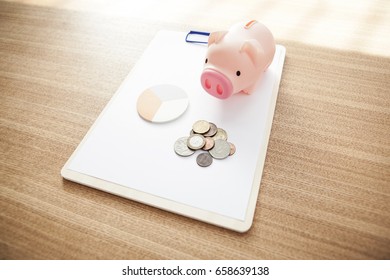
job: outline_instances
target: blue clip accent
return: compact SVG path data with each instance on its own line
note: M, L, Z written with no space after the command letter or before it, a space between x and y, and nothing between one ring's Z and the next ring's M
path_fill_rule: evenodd
M188 38L191 37L191 35L193 35L207 36L207 38L210 34L209 32L195 31L190 31L186 36L185 41L188 43L193 43L204 44L208 44L208 40L206 41L192 40Z

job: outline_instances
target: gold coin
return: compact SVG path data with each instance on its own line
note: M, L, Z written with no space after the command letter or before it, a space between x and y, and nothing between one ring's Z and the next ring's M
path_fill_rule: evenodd
M230 146L230 151L229 156L233 155L236 151L236 148L234 144L230 142L228 142Z
M224 129L220 128L219 129L218 127L217 132L213 137L214 140L222 139L223 140L227 140L228 138L227 133Z
M199 120L194 123L192 128L195 133L203 134L210 130L210 123L207 121L203 120Z
M213 137L217 132L217 126L213 123L210 122L209 125L210 123L210 129L203 135L206 137Z
M210 137L205 137L205 144L202 149L206 151L207 151L213 148L214 146L214 140Z

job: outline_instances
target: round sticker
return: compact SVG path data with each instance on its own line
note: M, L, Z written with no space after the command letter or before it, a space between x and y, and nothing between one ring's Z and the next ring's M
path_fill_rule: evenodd
M144 119L151 122L158 123L162 123L170 121L175 119L182 115L186 110L188 106L189 102L188 97L185 91L179 87L173 85L165 84L161 84L163 85L158 85L148 88L142 92L138 98L137 103L137 110L140 116Z

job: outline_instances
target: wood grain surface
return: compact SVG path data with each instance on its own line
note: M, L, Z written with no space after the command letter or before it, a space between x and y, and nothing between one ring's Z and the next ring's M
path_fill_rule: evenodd
M107 16L81 11L71 11L0 1L0 259L390 259L390 57L316 46L283 39L277 41L288 48L253 226L249 232L240 234L157 209L61 179L60 170L158 30L167 29L186 31L191 23Z

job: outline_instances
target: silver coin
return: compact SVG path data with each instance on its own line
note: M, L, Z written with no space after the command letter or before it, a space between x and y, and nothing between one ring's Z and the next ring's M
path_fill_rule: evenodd
M227 132L223 129L221 128L217 128L217 132L213 137L214 140L223 139L221 140L226 140L228 139Z
M213 159L209 153L202 153L198 155L196 160L198 165L202 167L206 167L211 165L213 161Z
M204 134L202 134L206 137L213 137L217 132L217 126L213 123L209 122L210 126L210 129Z
M205 137L204 139L203 135L197 134L193 134L188 138L187 143L188 148L192 149L193 150L197 150L203 148L203 147L205 144Z
M218 159L223 159L229 156L230 152L230 148L231 148L229 144L226 140L220 139L218 139L213 142L215 142L214 146L209 152L212 157Z
M207 132L210 128L210 123L207 121L203 120L199 120L194 123L192 128L195 133L197 133L202 134Z
M189 137L182 137L178 139L177 139L175 143L174 144L174 152L180 156L189 156L195 153L194 152L194 151L188 148L187 144L188 138Z

